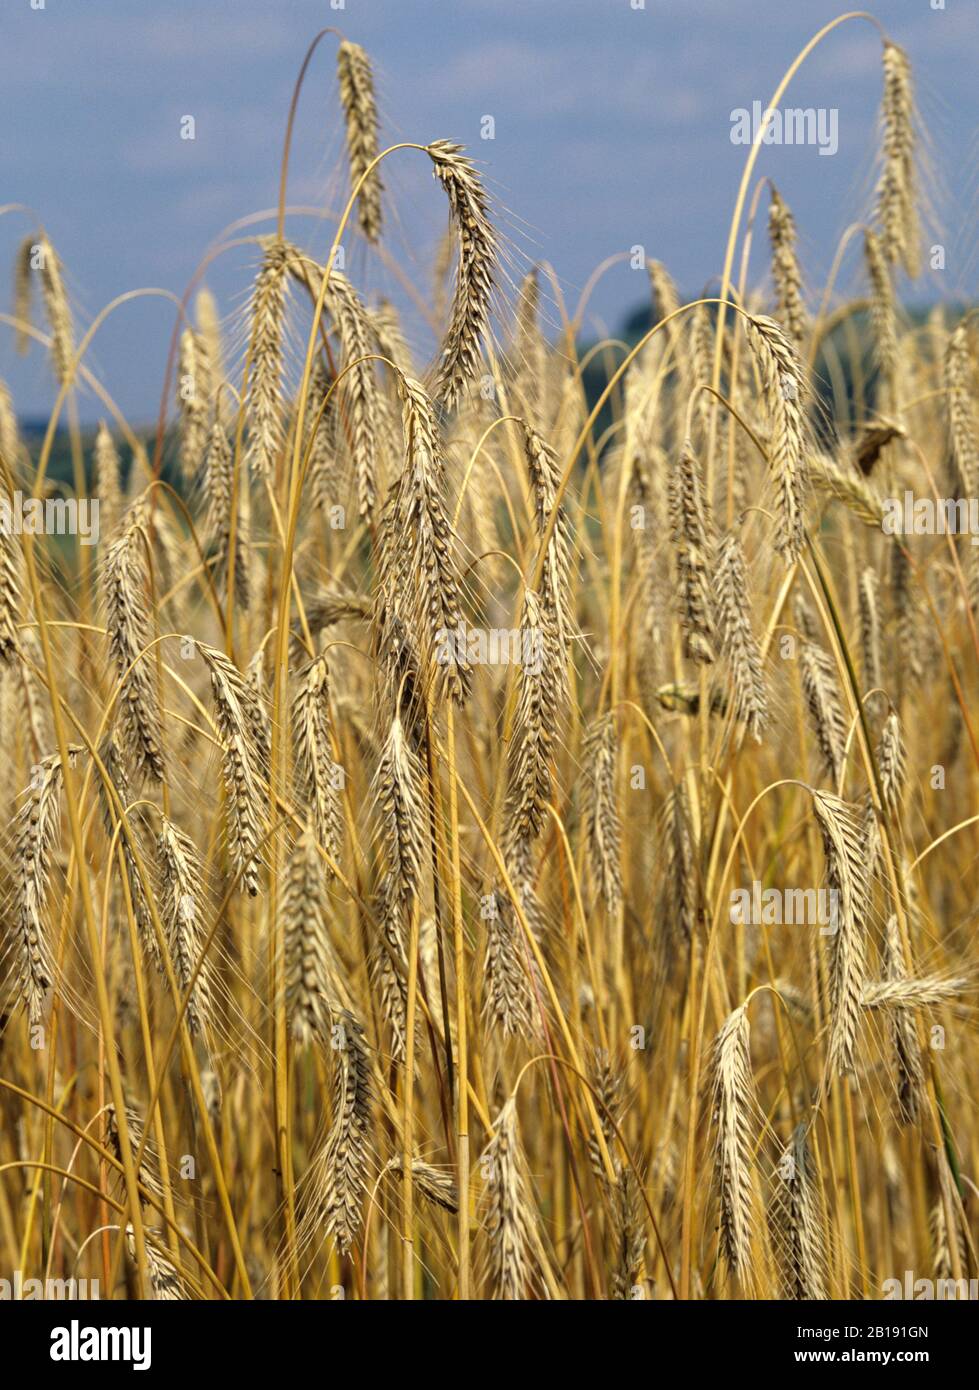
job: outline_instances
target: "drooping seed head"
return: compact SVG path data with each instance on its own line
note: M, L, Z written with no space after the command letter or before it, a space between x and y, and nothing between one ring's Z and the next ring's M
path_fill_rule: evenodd
M496 273L497 239L489 217L489 201L472 161L464 155L462 146L440 139L426 147L434 166L433 173L446 192L452 221L458 240L458 256L451 314L438 368L435 396L451 411L459 403L465 390L479 375L481 342L488 332L490 299Z
M355 186L379 154L378 119L374 90L374 79L369 57L360 45L345 40L338 46L337 67L341 102L344 108L351 183ZM376 243L379 239L382 220L381 202L382 184L378 173L375 169L365 178L358 195L358 216L361 229L369 242Z

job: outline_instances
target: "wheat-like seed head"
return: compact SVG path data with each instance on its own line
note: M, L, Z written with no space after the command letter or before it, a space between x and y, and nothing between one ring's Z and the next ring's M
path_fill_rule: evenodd
M610 1260L610 1293L614 1300L625 1301L635 1297L634 1290L641 1289L640 1279L645 1257L646 1239L644 1222L645 1216L637 1178L631 1167L620 1168L616 1184L610 1188L608 1195Z
M213 968L210 959L201 955L205 934L203 921L204 897L203 867L194 842L175 824L164 816L157 843L160 878L161 914L168 952L182 993L190 991L185 1015L191 1034L206 1038L212 1030L214 1005Z
M858 586L858 599L860 622L861 662L865 693L880 688L882 683L880 643L880 617L878 599L878 580L876 570L871 566L866 566L861 573Z
M72 320L59 257L47 237L43 235L34 248L41 279L41 291L51 336L51 353L55 374L59 384L63 384L68 377L74 353Z
M373 974L381 999L381 1007L394 1037L395 1061L404 1059L407 1030L407 937L419 898L426 826L421 788L421 765L406 739L400 718L394 714L374 781L381 841L387 867L377 899L377 915L382 931L374 949Z
M979 482L979 449L977 445L973 402L975 393L967 327L961 323L949 337L945 358L945 388L952 456L960 484L967 495L972 496Z
M152 654L147 653L151 628L149 597L150 580L148 554L149 541L144 508L138 505L131 510L119 536L109 544L103 561L102 590L110 655L118 678L122 683L118 699L126 750L135 773L160 782L165 775L160 736L159 709Z
M665 850L663 885L663 905L660 917L665 926L663 946L667 953L667 967L671 972L677 958L683 958L696 927L699 895L690 807L685 785L681 782L671 788L665 800L660 818L661 834Z
M23 556L19 539L10 535L5 527L0 527L0 664L10 667L17 657L19 642L18 623L22 614ZM0 488L5 495L7 489L0 483Z
M349 1011L344 1010L339 1017L334 1035L333 1123L325 1142L314 1160L307 1209L303 1219L304 1232L307 1240L318 1235L320 1240L334 1237L342 1254L349 1250L359 1225L362 1200L367 1185L372 1159L370 1068L362 1026Z
M608 1148L613 1151L616 1141L616 1127L621 1120L622 1110L622 1074L614 1065L607 1049L599 1047L595 1049L592 1077L592 1082L596 1095L596 1105L602 1134ZM609 1182L601 1149L596 1136L593 1132L588 1138L588 1151L591 1168L596 1180L604 1184ZM621 1170L621 1164L617 1157L613 1157L613 1166L617 1172Z
M458 241L458 258L451 314L438 368L435 395L449 411L458 405L466 388L479 375L481 339L488 333L490 297L496 272L497 248L496 235L489 218L488 199L472 161L463 154L463 147L446 140L438 140L426 147L434 165L433 173L445 190Z
M315 1039L325 1046L329 1043L331 1024L340 1011L337 983L343 974L329 935L328 922L330 914L325 865L318 848L316 834L311 825L303 830L291 852L285 874L285 885L281 907L284 924L284 967L286 1011L292 1034L301 1044L307 1045Z
M522 948L521 929L508 896L497 888L484 916L485 944L485 960L483 1006L484 1017L489 1027L499 1027L503 1037L518 1036L529 1038L534 1035L535 1007L525 952Z
M412 1180L417 1189L428 1202L453 1214L458 1211L458 1192L457 1187L450 1174L425 1162L415 1156L411 1162ZM404 1172L403 1158L399 1155L389 1160L385 1170L394 1173L400 1181Z
M424 640L428 660L437 664L436 683L460 704L468 691L470 670L465 651L460 651L455 636L462 625L461 589L452 551L453 536L447 510L444 453L432 404L420 383L407 378L398 382L403 404L403 425L406 453L401 477L394 486L386 508L380 589L385 598L385 608L410 615Z
M167 1255L163 1253L164 1234L144 1225L143 1229L146 1264L154 1301L171 1301L186 1300L188 1296L178 1269ZM130 1222L125 1229L127 1249L132 1260L136 1262L136 1246L134 1230Z
M877 751L877 758L884 808L892 816L896 815L900 806L906 775L906 760L899 716L892 708L885 721Z
M562 691L566 689L565 665L569 643L576 632L571 595L572 545L571 524L563 502L558 506L557 500L562 474L557 457L545 440L532 428L525 427L525 444L528 467L533 493L537 533L542 541L557 505L557 515L548 542L541 571L540 599L557 642L555 654L557 665L555 673Z
M753 1132L757 1105L749 1049L750 1029L746 1006L742 1005L728 1017L714 1041L707 1080L713 1103L714 1141L714 1187L718 1202L720 1247L728 1267L746 1289L751 1289L754 1281L751 1250L754 1223L751 1166Z
M516 378L514 384L514 397L520 409L531 425L543 428L550 418L548 407L548 367L546 347L540 324L540 289L537 268L533 267L524 277L518 294L516 325L513 353L516 365Z
M545 934L547 922L536 892L538 870L535 865L533 843L525 839L515 840L508 847L508 856L506 862L507 873L514 888L514 899L522 908L526 922L535 940L540 941ZM522 940L519 948L523 950ZM531 971L535 968L531 963Z
M823 840L828 887L836 896L835 930L831 937L829 1067L842 1075L853 1070L861 1004L865 982L869 900L869 886L865 837L856 808L835 794L817 790L812 793L813 808Z
M147 863L147 850L143 837L144 821L140 812L134 810L126 817L130 835L120 834L118 842L125 873L126 891L137 933L137 941L146 961L162 974L164 968L146 891L153 891L152 883L144 883L136 857L138 852L140 862ZM132 795L125 758L119 747L118 737L113 733L100 751L123 809L131 805ZM106 795L104 809L104 816L107 832L114 833L117 818L114 803Z
M348 594L324 590L313 592L304 602L306 620L310 633L314 640L321 634L341 622L348 621L363 623L370 618L370 604L368 600L353 593ZM298 626L294 630L294 649L296 655L305 650L301 642L302 633Z
M93 492L99 503L100 537L104 543L112 539L121 510L122 502L119 455L111 434L103 420L97 430L93 453Z
M329 280L326 302L340 337L343 355L339 368L350 367L344 378L343 398L348 414L347 426L349 430L360 515L366 517L373 515L376 506L378 486L377 468L380 404L373 361L367 360L374 349L373 327L367 312L349 281L340 272L332 271Z
M220 1125L223 1105L223 1095L220 1079L217 1073L210 1069L203 1069L200 1074L201 1087L205 1113L215 1129Z
M525 591L520 630L526 646L528 635L535 643L534 659L521 662L519 669L517 705L507 759L507 794L504 851L523 840L530 842L538 837L546 812L546 804L551 793L551 763L558 722L562 658L556 644L550 617L536 593L528 587Z
M677 456L670 479L670 515L676 562L678 615L684 631L684 650L689 659L701 665L713 663L715 657L716 635L716 602L713 589L714 556L713 551L713 535L698 462L688 439Z
M232 449L223 425L217 418L211 426L207 447L204 489L207 502L206 534L214 555L212 573L215 584L220 586L225 578L230 553L235 479ZM248 569L248 537L242 500L248 481L241 471L237 479L238 496L234 546L235 564L235 600L240 609L247 611L251 599Z
M494 1122L494 1134L484 1150L479 1164L485 1181L486 1229L494 1297L505 1300L523 1300L534 1275L533 1245L533 1209L529 1200L528 1187L518 1131L516 1105L511 1095Z
M799 1124L783 1153L772 1179L773 1199L770 1214L772 1241L780 1271L784 1298L797 1300L822 1300L827 1297L828 1275L824 1220L819 1198L818 1178L808 1144L804 1125Z
M125 1118L130 1147L134 1155L142 1145L143 1151L137 1174L138 1183L157 1199L163 1198L163 1188L160 1178L160 1158L155 1142L148 1137L144 1145L144 1126L142 1116L135 1107L127 1101L125 1105ZM121 1136L115 1106L110 1101L105 1111L106 1146L118 1160L122 1162Z
M407 940L412 916L418 909L424 848L425 824L421 787L422 775L418 757L405 739L400 717L394 716L381 757L375 781L380 838L387 866L377 901L377 914L382 933L376 944L372 966L385 1018L393 1032L395 1059L402 1060L405 1055L407 990Z
M867 229L864 238L865 259L871 291L871 317L874 333L874 351L885 389L885 400L889 408L893 406L893 385L899 358L899 347L895 298L891 271L879 235L872 229Z
M836 676L836 668L830 655L814 641L805 641L800 651L800 667L803 690L812 726L819 748L824 769L831 777L834 785L838 785L844 765L848 725Z
M56 958L47 937L46 918L52 859L60 834L60 797L63 781L60 754L46 756L36 767L27 796L17 816L15 836L15 901L14 920L9 930L12 938L14 976L20 996L27 1009L31 1026L41 1022L45 993L56 979ZM68 756L73 760L82 749L71 746Z
M308 801L316 837L335 863L340 860L342 841L342 770L333 760L330 708L329 673L326 658L321 655L299 674L294 698L292 723L297 753L297 766L302 792Z
M709 393L701 388L711 383L713 373L715 325L710 306L697 303L689 316L689 331L688 373L684 385L684 393L688 398L693 397L695 401L694 419L697 423L693 432L697 447L706 446L713 407L713 400Z
M825 453L817 451L811 457L811 476L814 486L824 493L842 502L863 525L880 531L883 515L883 502L873 487L855 469Z
M220 317L216 300L210 290L203 286L195 296L195 319L197 327L197 345L204 392L209 406L213 405L216 416L227 429L229 422L229 404L219 393L219 388L224 380L224 357Z
M930 1230L934 1260L934 1273L937 1280L952 1280L954 1273L952 1250L954 1245L958 1259L959 1267L964 1270L968 1267L966 1238L959 1212L958 1197L955 1180L950 1172L944 1155L940 1153L936 1159L939 1192L930 1212ZM949 1209L952 1215L951 1224L949 1220Z
M18 465L22 459L24 450L20 440L17 419L9 389L4 381L0 380L0 455L12 474L16 475Z
M959 997L969 986L969 981L964 977L925 976L917 978L897 978L873 982L866 986L861 999L862 1007L873 1010L885 1009L897 1011L944 1004Z
M582 761L585 775L583 810L594 879L601 892L609 917L614 916L622 902L623 888L620 859L621 825L618 811L615 784L615 728L613 716L609 714L598 720L587 731L582 750Z
M383 876L375 901L375 916L380 928L370 959L371 982L380 1001L381 1013L391 1032L391 1056L396 1063L403 1063L406 1055L407 1030L408 970L408 934L405 910L395 876L389 872Z
M808 387L803 366L788 338L778 324L764 316L753 316L747 322L747 337L759 367L771 433L769 465L774 481L778 506L778 525L775 538L775 546L788 564L797 558L803 543L811 445L804 408Z
M260 769L268 767L271 761L271 721L265 677L265 647L258 647L245 672L245 714L251 734L253 747Z
M283 441L282 358L288 269L293 252L286 242L278 238L268 238L264 244L263 261L255 281L250 308L249 372L247 406L247 415L249 439L247 455L249 465L257 478L271 478L276 458Z
M682 319L672 317L680 307L679 294L674 280L662 262L651 260L648 265L654 313L658 321L669 320L665 330L670 352L676 365L677 372L686 389L682 394L688 398L695 384L692 378L692 368L687 338L681 330Z
M877 215L881 230L884 256L889 264L901 262L910 277L915 278L920 270L920 233L918 224L915 155L916 144L912 74L907 54L897 44L887 41L882 49L884 86L881 111L883 132L881 173L877 188Z
M727 532L718 547L714 588L717 598L717 621L722 653L728 665L733 689L735 719L744 724L750 736L759 742L768 715L767 700L760 655L752 629L750 590L742 545L736 533Z
M248 894L255 897L259 891L258 854L263 813L262 774L260 763L261 745L256 743L254 727L263 716L256 710L254 696L239 671L224 654L200 642L197 648L209 670L219 732L222 740L223 771L227 801L228 840L232 858Z
M208 434L209 388L207 377L206 361L200 341L193 329L185 328L181 335L179 349L177 402L179 411L180 438L179 443L179 461L184 479L189 483L194 480L203 461Z
M785 327L797 350L801 350L808 333L809 322L802 289L802 277L796 253L796 230L793 216L778 191L772 185L768 225L772 254L772 274L776 292L777 315Z
M656 260L649 260L648 267L650 285L654 308L660 322L679 310L680 304L678 290L672 277L664 264Z
M308 404L304 421L303 457L308 460L306 467L305 488L314 505L324 514L337 502L341 487L339 449L340 428L336 394L327 404L326 397L331 385L331 377L321 358L317 356L311 376Z
M892 609L897 632L897 645L901 655L899 677L902 687L915 685L921 682L923 674L923 659L921 631L917 596L912 586L912 573L908 556L902 544L894 544L891 549L891 569L890 578Z
M345 113L347 143L351 182L355 185L365 173L379 153L378 120L374 91L373 73L368 55L360 45L344 40L338 47L337 66L340 97ZM361 229L369 242L376 243L379 239L382 220L381 202L382 184L375 169L365 180L358 195L358 215Z
M398 900L408 912L419 892L425 833L424 808L421 789L422 773L418 759L405 738L400 718L396 715L392 721L376 776L376 792L382 844Z

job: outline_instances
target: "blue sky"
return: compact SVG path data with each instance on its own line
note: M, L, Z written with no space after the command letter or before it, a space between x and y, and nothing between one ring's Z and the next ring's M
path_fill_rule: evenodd
M332 23L374 56L386 140L455 138L472 148L500 206L514 275L536 258L551 261L572 304L597 263L638 243L669 265L683 290L693 293L720 271L728 224L746 151L731 143L731 111L767 100L788 62L819 26L845 9L839 0L644 0L503 0L347 0L340 10L325 0L82 0L4 1L0 13L0 203L23 202L36 209L63 258L79 323L85 324L114 294L148 284L182 292L205 249L230 223L275 203L283 128L294 77L313 33ZM874 12L912 57L932 153L935 239L948 246L948 268L923 294L974 294L977 267L974 246L979 0L884 0ZM813 56L790 91L785 104L838 108L839 152L827 159L814 148L765 148L759 167L777 180L799 223L802 257L814 283L821 284L840 232L870 206L880 82L879 39L869 24L843 25ZM174 313L158 298L125 307L99 334L90 360L131 420L155 411ZM289 203L335 208L342 194L342 148L332 44L323 42L299 103ZM446 212L421 156L408 152L387 162L388 248L424 291ZM43 415L51 401L51 382L39 352L18 359L6 331L0 338L0 368L23 415ZM616 329L647 292L644 277L620 263L601 280L592 300L588 327ZM256 256L253 246L223 255L207 279L229 318L241 309ZM289 225L294 238L322 254L330 239L327 224L298 216ZM347 263L362 289L383 290L388 275L360 250ZM0 219L0 253L8 265L29 223L12 213ZM195 116L196 140L180 140L180 119ZM495 140L480 140L482 118L495 120ZM764 240L759 238L752 268L764 272Z

